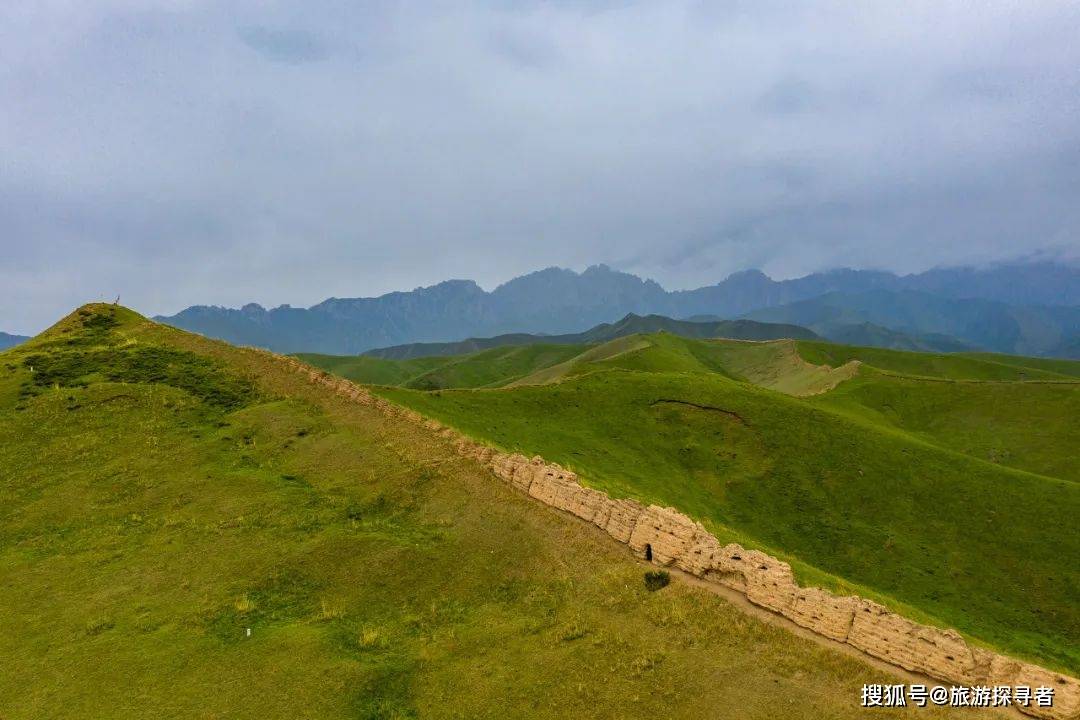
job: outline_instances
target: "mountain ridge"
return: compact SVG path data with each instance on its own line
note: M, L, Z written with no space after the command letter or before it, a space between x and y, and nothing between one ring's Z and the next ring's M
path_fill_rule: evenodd
M451 280L409 291L399 291L372 298L329 298L307 309L281 305L269 310L253 303L237 309L194 305L172 316L154 318L171 325L236 343L255 345L281 352L318 352L353 355L373 348L418 342L445 342L467 337L485 337L514 332L557 334L576 333L630 313L684 317L706 314L734 319L764 308L788 304L834 292L928 290L941 297L970 298L1048 306L1080 305L1080 268L1045 262L974 268L945 268L904 276L877 270L840 269L777 282L758 270L740 271L716 284L690 290L666 291L659 283L597 264L581 272L551 267L511 279L488 292L471 280Z
M4 350L23 343L30 339L29 337L11 334L4 332L0 332L0 350Z

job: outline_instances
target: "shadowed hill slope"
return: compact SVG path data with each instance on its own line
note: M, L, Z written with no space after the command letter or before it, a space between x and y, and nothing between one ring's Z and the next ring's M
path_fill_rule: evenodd
M642 584L642 567L604 536L515 494L474 463L458 458L427 432L309 385L275 358L156 325L121 307L87 306L25 345L0 355L0 654L7 660L0 681L0 704L5 718L74 717L386 718L637 717L701 718L858 717L861 683L891 681L866 666L748 617L713 595L679 583L652 594Z

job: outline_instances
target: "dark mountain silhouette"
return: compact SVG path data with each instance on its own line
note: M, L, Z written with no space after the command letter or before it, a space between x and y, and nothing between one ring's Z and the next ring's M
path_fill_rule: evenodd
M467 337L488 337L509 333L573 334L632 313L639 315L655 314L679 318L703 314L732 319L766 308L787 305L831 293L854 294L877 290L896 292L914 290L943 298L976 299L1029 306L1080 305L1080 269L1051 263L1021 263L981 269L965 268L940 269L901 277L888 272L842 269L776 282L757 270L735 273L714 286L670 292L654 282L598 264L581 273L553 267L515 278L488 293L470 280L452 280L407 292L396 292L373 298L331 298L305 310L284 305L270 310L254 304L238 309L195 306L160 321L231 342L261 346L283 352L316 352L353 355L373 348L418 342L445 342ZM857 316L849 324L868 322L905 333L926 334L938 331L915 326L905 329Z

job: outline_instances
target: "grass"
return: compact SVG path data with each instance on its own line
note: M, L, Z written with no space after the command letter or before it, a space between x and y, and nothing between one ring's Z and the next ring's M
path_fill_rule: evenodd
M295 356L304 362L323 368L338 375L368 384L395 385L404 385L414 378L418 377L436 368L450 358L422 358L415 360L401 361L387 360L365 356L340 356L300 353Z
M577 354L576 346L538 344L518 347L498 347L459 358L445 358L446 362L426 373L409 381L405 386L417 389L432 390L450 387L480 387L501 385L528 375L538 369L555 365Z
M1080 362L1039 358L1032 358L985 353L953 353L945 354L906 352L878 348L847 346L815 341L796 341L800 355L810 363L837 367L852 360L858 360L881 370L907 375L958 380L985 380L1008 381L1039 380L1074 380L1080 376Z
M453 389L432 393L385 387L379 393L506 449L543 456L579 471L585 482L614 494L677 507L708 524L723 538L743 542L788 558L804 580L869 595L924 621L957 628L980 643L1076 674L1080 671L1080 490L1078 483L1080 384L1068 381L1070 366L1056 366L1053 382L1022 382L1050 369L975 357L929 355L799 342L798 353L829 363L817 371L789 353L792 344L689 340L661 335L626 340L630 351L589 358L582 353L543 384L518 384L504 389ZM848 379L829 377L830 369L856 360L864 364Z
M666 571L661 570L657 571L647 571L644 575L644 583L647 590L654 592L667 586L670 582L670 574Z
M1050 477L1080 482L1080 407L1080 385L1063 383L1015 382L928 382L922 379L892 375L866 368L859 376L814 400L816 404L863 419L880 427L902 430L921 440L982 460Z
M581 351L578 346L566 345L536 344L538 345L498 347L461 357L432 357L407 360L389 360L365 356L336 356L297 353L298 359L360 383L386 385L398 385L417 389L430 390L452 387L475 387L498 386L529 375L538 369L550 367L576 356Z
M0 354L0 652L0 709L5 719L110 717L347 718L663 717L688 718L860 717L859 688L863 682L891 682L870 667L743 615L718 597L679 583L653 594L642 585L642 566L606 536L508 489L425 432L314 388L264 355L155 325L121 308L90 305L26 346ZM52 369L49 383L37 382L46 365Z

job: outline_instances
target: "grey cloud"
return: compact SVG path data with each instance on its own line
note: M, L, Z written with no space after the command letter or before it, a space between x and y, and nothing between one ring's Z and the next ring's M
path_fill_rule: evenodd
M817 96L810 84L802 80L792 77L778 81L761 96L758 102L758 106L767 113L786 114L804 112L812 109L817 100Z
M273 60L290 63L310 62L322 59L327 55L327 47L316 38L306 32L289 29L279 29L256 26L240 28L239 33L244 43L256 51Z
M310 305L326 297L368 295L464 276L489 286L538 267L607 263L677 288L705 284L748 266L786 277L842 264L914 271L942 263L998 260L1044 250L1069 257L1080 244L1080 128L1077 124L1080 9L1071 3L987 4L979 11L940 1L882 4L665 1L365 3L233 0L104 0L90 4L51 0L32 12L24 2L0 5L0 331L34 333L79 302L117 294L141 311L172 313L192 303Z
M504 28L495 31L492 35L490 41L493 51L509 60L524 67L543 68L557 61L559 57L558 51L553 47L551 43L533 33L528 33Z

